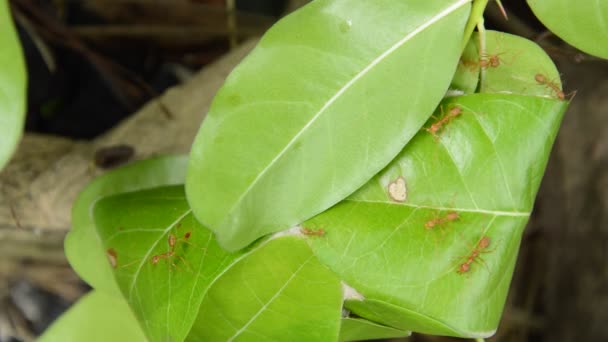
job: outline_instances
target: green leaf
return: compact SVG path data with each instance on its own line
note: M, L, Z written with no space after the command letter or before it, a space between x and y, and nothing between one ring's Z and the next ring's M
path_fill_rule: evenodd
M228 250L237 250L268 233L285 229L325 210L360 187L392 159L417 131L443 96L456 69L464 27L470 7L470 0L409 1L393 0L368 1L321 0L313 2L279 22L263 37L258 46L231 74L217 95L193 145L186 185L188 199L197 218L216 233L218 241Z
M5 165L16 148L22 133L25 118L26 92L26 69L22 54L21 47L10 16L8 1L0 0L0 50L0 64L3 68L0 72L0 171Z
M478 87L480 67L478 61L479 60L478 47L474 40L469 40L468 44L467 44L459 61L457 69L450 86L451 91L459 95L475 93Z
M179 184L184 182L187 158L183 156L168 156L137 162L113 171L99 177L90 183L80 194L76 201L72 210L72 228L66 237L65 244L65 253L71 265L83 280L96 289L102 291L121 295L113 277L112 272L107 260L106 251L101 243L91 216L93 204L102 197L123 192L133 191L162 185Z
M49 327L37 341L43 342L60 341L88 341L92 342L121 341L146 341L145 337L128 305L123 299L98 291L94 290L83 297Z
M567 103L549 99L513 95L480 94L447 99L441 106L446 113L460 106L462 113L433 135L422 130L393 162L359 191L338 205L302 225L308 229L324 229L324 236L310 236L309 240L317 257L363 297L363 301L352 297L345 306L360 317L401 329L433 334L473 337L491 336L495 330L503 308L523 230L529 217L554 139ZM462 270L470 259L469 269ZM475 250L481 251L478 257L473 254Z
M337 340L342 302L340 281L312 255L312 251L301 237L287 236L266 240L243 252L230 254L218 246L211 232L200 225L192 216L182 186L172 186L121 194L100 199L94 207L94 215L104 246L111 256L117 281L146 334L152 340L165 340L180 341L187 337L191 340L217 341L233 339L238 340L251 340L255 334L293 341L324 340Z
M485 74L485 80L481 82L480 91L488 93L505 93L554 98L558 98L558 91L561 91L561 83L559 73L551 59L540 46L533 42L521 37L497 31L486 31L486 53L481 60L470 60L463 62L469 66L478 65L482 62L486 63ZM472 39L477 45L479 50L480 36L476 32ZM546 83L539 83L537 80L538 74L545 79Z
M271 240L254 251L229 269L213 284L203 302L199 314L188 340L195 341L337 341L339 332L342 303L342 293L339 280L326 268L319 263L303 239L296 237L285 237Z
M356 341L376 339L384 339L406 337L410 336L411 332L400 330L375 323L364 319L356 318L343 318L340 333L339 341Z
M138 318L147 336L152 340L182 341L190 329L199 309L200 304L207 289L211 283L239 255L228 253L217 245L210 231L202 227L192 215L184 194L183 186L172 186L121 194L104 198L98 201L94 208L95 223L106 251L110 257L114 268L114 275L122 292ZM171 241L174 237L174 244L171 248Z
M596 56L604 58L608 58L608 42L606 38L608 35L608 2L601 0L580 0L576 1L566 0L527 0L528 4L539 20L553 32L565 41L583 51Z

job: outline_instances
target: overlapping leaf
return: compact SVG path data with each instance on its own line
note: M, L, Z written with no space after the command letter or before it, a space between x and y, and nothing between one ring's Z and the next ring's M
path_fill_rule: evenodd
M117 286L106 258L106 252L99 238L92 216L92 209L95 202L102 197L125 192L134 191L157 186L180 184L184 183L187 160L186 156L168 156L137 162L110 172L94 180L81 193L75 202L72 211L72 228L66 237L65 244L65 252L70 264L83 280L96 289L103 292L112 293L120 296L120 292Z
M437 334L473 337L492 335L497 326L505 300L522 232L529 215L566 103L555 100L524 96L480 94L453 98L443 103L445 115L460 107L462 112L433 135L423 130L387 168L351 197L303 225L324 230L326 235L310 239L316 255L345 281L363 295L364 301L351 300L345 305L359 316L402 329ZM392 192L402 184L404 189L396 193L407 195L395 199ZM427 126L445 117L437 112L437 119L433 119Z
M529 6L541 22L562 39L574 46L590 54L605 58L608 58L608 19L608 2L601 0L580 0L576 1L566 0L527 0Z
M186 187L189 201L197 218L215 232L220 243L229 250L235 250L270 232L285 229L328 208L360 187L392 159L424 123L447 89L460 55L460 44L470 5L468 0L409 1L388 0L375 1L318 0L281 21L268 32L247 59L233 71L216 97L193 146Z
M206 290L211 283L238 255L228 253L219 247L212 237L212 233L203 227L194 219L184 195L183 186L173 186L116 195L99 200L94 208L95 224L107 255L106 262L112 265L115 278L124 296L130 304L147 336L152 340L168 340L181 341L186 337L196 316Z
M339 335L342 304L342 293L339 280L330 271L320 264L306 243L299 237L283 237L271 241L261 246L228 270L214 283L203 301L200 312L188 339L195 341L337 341Z
M414 4L385 0L378 2L317 1L282 22L264 38L254 53L232 74L216 100L196 142L188 178L188 204L181 186L141 190L147 187L178 183L183 175L183 162L155 162L155 168L135 167L96 183L83 193L73 211L77 228L66 244L78 269L98 288L111 289L110 270L150 340L258 340L325 341L404 336L410 331L468 337L490 336L495 331L504 303L521 238L566 103L555 100L559 82L554 66L535 45L499 33L487 32L487 53L479 58L471 42L451 85L467 93L475 91L479 69L483 71L481 90L491 93L521 93L540 97L494 94L475 95L446 99L422 131L426 107L432 107L446 88L455 65L451 54L459 49L459 28L464 23L468 1L442 1ZM352 196L303 224L303 230L291 230L261 241L238 253L229 253L219 245L235 250L268 233L283 229L332 205L370 177L418 131L416 136L388 166ZM350 296L340 290L340 279L360 293ZM361 318L341 317L343 294L347 308ZM554 87L538 83L537 73L556 83ZM194 214L214 229L219 240L195 219ZM408 62L423 57L432 70ZM88 247L93 253L88 262L80 260ZM108 194L95 205L93 224L90 211L93 202ZM301 232L308 233L310 247L302 239ZM376 25L375 17L383 17L383 25ZM442 56L432 49L442 45ZM481 65L495 58L499 63Z
M336 340L339 332L342 297L340 283L331 272L319 263L303 239L296 237L284 237L266 241L253 247L251 251L231 254L219 247L211 232L201 226L193 218L181 186L174 186L117 195L101 199L95 207L95 220L119 286L137 316L142 327L151 340L234 340L280 339L284 337L293 341Z
M22 133L25 116L26 92L26 71L19 41L10 16L10 12L7 0L0 0L0 65L2 66L0 72L0 171L4 166L17 146Z

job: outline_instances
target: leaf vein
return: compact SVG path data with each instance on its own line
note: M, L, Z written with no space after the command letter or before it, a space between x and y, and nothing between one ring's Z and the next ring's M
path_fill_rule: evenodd
M285 290L290 283L296 276L311 260L313 257L312 254L309 258L298 267L287 280L283 286L278 290L276 294L273 295L268 302L261 307L241 329L236 332L234 336L231 337L228 341L232 341L246 330L269 305Z

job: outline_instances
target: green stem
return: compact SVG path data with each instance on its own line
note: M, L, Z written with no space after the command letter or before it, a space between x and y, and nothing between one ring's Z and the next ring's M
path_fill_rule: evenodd
M475 341L478 342L485 342L485 339L481 338L476 338Z
M473 2L470 16L465 27L465 30L462 43L462 48L463 52L469 40L476 25L477 26L480 19L483 20L483 14L487 5L489 0L473 0Z
M487 57L486 47L486 32L484 24L484 20L482 16L477 23L479 42L479 55L480 61ZM480 84L479 91L484 92L486 73L486 68L480 65Z

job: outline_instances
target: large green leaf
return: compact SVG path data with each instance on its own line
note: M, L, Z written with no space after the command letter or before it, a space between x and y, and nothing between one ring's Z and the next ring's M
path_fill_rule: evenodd
M328 341L336 340L339 332L342 297L340 283L330 271L320 264L302 237L286 236L266 240L246 251L232 254L219 247L211 231L204 228L194 219L188 206L182 186L173 186L120 194L104 198L97 202L94 211L95 222L114 269L114 273L122 292L134 311L147 336L152 340L165 340L180 341L185 339L211 341L236 340L259 340L259 334L275 340L305 341L316 340ZM176 238L172 248L170 235Z
M605 0L527 0L528 3L534 13L542 23L561 38L572 45L590 54L608 59L608 4Z
M469 0L408 1L396 0L367 1L317 0L282 20L263 37L258 46L231 74L217 95L193 145L186 185L188 199L197 218L215 232L221 245L229 250L238 250L267 233L285 229L326 209L356 190L396 156L429 116L447 89L457 64L464 27L470 7Z
M8 1L4 0L0 0L0 65L2 66L0 70L0 170L4 167L13 152L16 148L22 133L25 117L26 91L26 70L19 41L10 16Z
M189 337L191 341L314 341L337 341L340 328L342 301L342 293L339 280L328 269L321 265L303 239L296 237L284 237L269 241L227 270L211 287L201 306L201 310Z
M124 299L94 290L83 297L49 327L37 341L43 342L62 341L86 341L90 342L125 341L135 342L140 341L145 341L145 337L127 303Z
M310 242L316 255L348 284L359 292L363 301L352 297L345 306L361 317L401 329L435 334L471 337L489 336L495 331L504 305L523 229L529 217L551 148L567 103L550 99L512 95L479 94L448 99L442 105L444 112L452 112L458 106L463 112L434 135L422 130L393 162L359 191L341 203L303 224L307 229L324 229L324 236L310 236ZM472 253L480 251L478 258Z
M107 261L106 252L101 243L92 218L92 209L94 202L105 196L125 192L138 190L162 185L179 184L184 183L187 158L183 156L168 156L134 163L108 173L99 177L92 182L81 192L72 209L72 228L66 237L64 245L67 258L71 265L81 278L95 289L120 295L119 291Z

